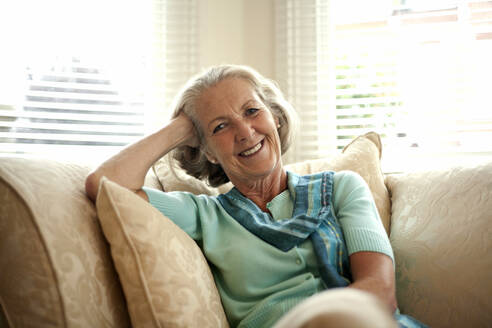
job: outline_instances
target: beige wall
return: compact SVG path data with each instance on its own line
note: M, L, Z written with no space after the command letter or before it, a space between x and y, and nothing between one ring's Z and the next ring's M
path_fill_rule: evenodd
M202 68L212 65L225 63L242 64L252 66L267 77L274 78L274 21L273 0L200 0L200 54L199 63Z

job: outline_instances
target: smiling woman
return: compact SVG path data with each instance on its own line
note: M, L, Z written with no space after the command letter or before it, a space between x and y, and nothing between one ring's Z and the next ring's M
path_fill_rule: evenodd
M302 176L286 170L281 155L289 148L295 124L294 112L277 87L254 70L245 66L222 65L211 68L192 78L176 98L173 118L166 126L125 149L105 162L86 178L86 192L93 201L97 197L99 182L104 176L135 192L173 221L200 245L210 265L229 323L233 327L271 327L290 311L293 316L303 301L314 301L321 310L297 325L279 322L280 327L301 327L307 322L321 322L326 326L333 322L326 304L326 289L348 287L352 292L365 294L381 320L371 321L366 313L358 313L362 327L395 327L398 323L404 327L422 327L420 323L397 312L393 252L369 188L360 175L347 171L330 171ZM143 187L145 175L154 162L173 150L174 157L189 175L206 179L215 187L230 181L234 186L229 192L216 196L196 195L185 192L165 192Z
M280 146L280 155L284 154L290 147L298 126L297 115L294 109L285 99L273 81L267 79L248 67L224 65L211 68L208 72L191 79L182 92L176 99L173 116L176 117L183 112L191 118L197 128L196 132L204 146L209 140L213 143L232 138L231 132L239 129L239 133L244 134L241 141L232 152L242 152L250 150L259 144L263 145L263 140L267 139L270 147ZM230 181L222 166L214 162L220 158L206 158L211 152L198 152L192 147L183 146L174 150L172 156L190 175L200 179L207 179L210 185L217 186ZM261 129L270 128L270 133L261 133L251 138L248 134L257 132L251 124L261 124ZM279 140L275 140L272 134L272 128L277 130ZM262 126L269 123L274 124L269 127ZM207 109L200 111L200 106ZM240 134L233 138L241 138ZM222 149L223 145L215 149ZM260 159L256 156L253 160Z
M268 191L275 195L285 188L285 184L276 186L272 183L272 179L277 179L279 175L286 174L282 171L280 139L277 130L279 118L273 116L269 109L261 100L253 88L247 81L237 78L225 78L220 82L203 92L196 101L199 105L196 109L195 120L199 122L198 129L203 129L205 154L209 161L221 167L226 177L244 194L256 189L254 185L259 181L274 188ZM259 198L264 201L258 204L262 209L266 209L266 201L272 200L273 196L263 195ZM249 108L248 104L254 104L256 108Z

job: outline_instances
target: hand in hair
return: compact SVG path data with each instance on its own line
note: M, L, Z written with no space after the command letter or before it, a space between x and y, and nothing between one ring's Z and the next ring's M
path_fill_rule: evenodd
M184 127L184 131L186 131L185 137L181 143L180 146L189 146L195 148L199 146L200 144L199 140L196 134L196 130L192 121L184 112L182 112L173 120L179 121Z

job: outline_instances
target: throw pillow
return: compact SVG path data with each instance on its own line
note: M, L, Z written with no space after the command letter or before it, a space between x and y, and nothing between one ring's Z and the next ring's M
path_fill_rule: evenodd
M343 149L342 153L331 158L326 158L287 165L286 168L300 174L308 174L331 170L335 171L348 170L358 173L367 183L370 189L376 204L380 217L388 235L390 231L391 213L391 205L389 193L385 185L384 176L381 170L380 160L382 152L382 146L380 138L378 134L374 132L370 132L356 138Z
M189 175L177 165L173 165L172 169L167 155L156 162L152 167L155 174L158 178L163 190L168 192L175 191L186 191L198 195L198 194L215 195L229 191L232 187L231 183L225 184L216 188L209 186L206 181L197 179L194 177Z
M105 235L111 246L111 252L124 292L133 327L228 327L222 304L207 262L195 242L172 222L148 203L132 192L103 177L101 182L96 204L99 219Z

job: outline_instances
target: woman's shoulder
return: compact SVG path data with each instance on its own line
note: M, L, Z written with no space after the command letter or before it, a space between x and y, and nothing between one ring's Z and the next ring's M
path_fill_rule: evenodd
M336 171L334 174L334 179L337 181L342 181L346 182L359 183L364 182L363 178L356 172L355 171L347 170L342 170L340 171Z
M186 198L198 204L205 206L214 206L218 204L218 195L200 194L196 194L191 192L185 191L175 191L170 193L175 195L175 197Z
M355 198L358 194L358 197L363 196L370 193L369 188L366 181L362 177L361 175L356 172L348 170L344 170L342 171L337 171L334 175L334 180L333 184L334 196L338 199L344 199L350 195Z

